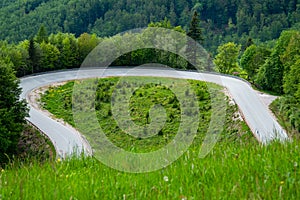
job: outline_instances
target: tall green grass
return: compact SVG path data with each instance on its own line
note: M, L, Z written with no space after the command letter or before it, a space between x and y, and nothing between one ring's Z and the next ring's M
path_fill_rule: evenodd
M217 144L211 153L204 159L198 159L199 148L192 147L184 155L171 165L161 170L149 173L135 174L123 173L107 167L92 158L75 158L63 162L59 161L42 164L32 161L25 164L15 163L3 170L0 175L0 191L1 199L299 199L300 176L299 171L300 158L299 153L299 141L283 144L276 142L265 147L253 142L234 143L224 141Z

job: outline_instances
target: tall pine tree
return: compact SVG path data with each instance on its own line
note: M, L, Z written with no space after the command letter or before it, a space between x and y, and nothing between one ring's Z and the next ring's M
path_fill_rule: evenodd
M40 72L40 64L41 56L41 52L39 50L37 42L36 44L33 38L31 38L29 42L28 52L29 58L29 62L31 66L32 70L32 73Z
M190 23L189 32L188 30L187 35L197 42L201 44L203 43L204 39L202 33L202 31L200 25L200 21L197 11L194 11L194 13Z
M28 116L28 110L25 101L20 101L19 97L21 93L21 89L19 86L19 81L16 77L14 72L12 68L13 67L11 63L4 62L3 60L0 60L0 164L6 162L8 157L16 153L17 149L17 144L20 138L20 134L23 130L23 126L25 123L25 117Z
M202 35L202 31L200 27L200 19L199 19L197 11L194 11L194 13L190 23L190 26L188 31L187 34L191 39L188 39L187 44L186 52L189 58L189 62L190 60L192 63L188 63L187 68L188 69L194 69L194 68L193 64L194 64L198 65L197 60L197 52L198 50L197 45L202 44L204 40L203 36ZM204 67L202 66L196 66L199 70L199 67Z

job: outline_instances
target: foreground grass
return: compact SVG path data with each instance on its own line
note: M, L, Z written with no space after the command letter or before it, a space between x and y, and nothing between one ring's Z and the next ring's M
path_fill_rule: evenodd
M138 174L123 173L107 167L92 158L73 159L63 162L59 161L42 164L35 162L24 164L15 163L0 172L0 199L299 199L300 176L299 171L300 158L298 141L284 144L274 143L268 146L261 146L256 143L248 142L235 143L223 141L218 143L211 153L204 159L198 159L199 148L191 148L178 160L164 169L150 173Z

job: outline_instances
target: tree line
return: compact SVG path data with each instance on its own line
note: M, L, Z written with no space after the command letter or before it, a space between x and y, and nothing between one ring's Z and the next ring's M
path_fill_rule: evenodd
M138 38L133 43L137 45L147 41L146 37L150 40L155 37L155 33L150 33L147 35L142 33L127 33L122 36L118 34L112 37L99 37L95 34L84 33L77 37L73 34L60 32L56 34L49 34L46 28L43 24L33 38L24 40L16 44L11 44L6 41L1 41L0 45L2 57L8 59L16 72L16 75L19 77L31 74L54 70L75 68L79 68L86 57L98 44L113 41L119 41L124 40L124 37L133 38ZM192 68L185 59L173 53L156 49L142 48L123 55L115 60L111 65L118 66L135 66L147 63L159 63L174 67L174 68L187 69ZM199 17L195 10L193 19L191 19L189 31L187 32L180 26L172 26L170 20L166 18L164 20L157 22L151 22L147 27L153 27L170 29L187 35L199 42L203 42L202 29L200 28ZM186 44L183 42L179 48L184 49ZM107 51L104 48L104 53ZM126 47L127 43L123 46Z
M34 36L40 26L44 23L49 32L54 33L62 32L65 33L73 33L77 37L86 32L92 34L94 33L101 37L113 36L115 34L135 28L146 27L150 22L163 20L166 16L170 21L172 26L180 26L186 31L188 31L188 25L194 11L199 13L201 25L203 28L203 34L206 39L203 44L205 48L211 51L215 51L222 42L228 42L245 43L249 37L262 42L278 38L283 29L287 29L292 27L299 30L300 26L299 20L300 16L300 2L297 0L282 0L278 1L268 0L206 0L204 1L196 0L100 0L29 0L23 1L3 0L0 6L0 40L6 40L10 42L18 42Z
M277 95L281 95L281 99L277 100L276 109L281 112L283 117L289 124L292 130L298 133L300 132L300 32L293 30L286 30L281 33L280 37L276 40L273 48L269 48L268 45L260 44L256 44L249 38L244 50L242 49L242 45L232 42L226 43L218 47L217 51L218 53L215 57L214 61L217 71L223 73L241 76L249 81L254 85L260 89L271 92Z

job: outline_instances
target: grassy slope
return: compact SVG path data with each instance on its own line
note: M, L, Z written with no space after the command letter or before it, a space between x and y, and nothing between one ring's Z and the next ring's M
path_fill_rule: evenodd
M126 134L118 127L111 110L111 96L118 83L119 78L111 78L109 79L100 79L97 91L95 107L97 111L97 115L100 125L106 136L118 146L127 150L138 152L147 152L155 150L167 144L175 135L180 123L180 116L181 112L179 102L171 90L162 85L147 85L135 91L130 101L130 107L132 120L137 124L141 126L147 124L147 114L152 105L159 103L165 108L168 117L165 125L160 133L153 137L146 139L136 139ZM48 110L58 118L62 118L71 125L75 126L72 113L72 106L71 101L74 82L70 82L65 85L55 88L50 88L46 94L42 98L44 108ZM222 88L214 84L208 84L197 81L189 80L192 90L193 88L199 100L200 118L201 120L199 124L198 133L195 139L199 145L207 131L211 115L210 94L207 90L207 86L214 90L218 91ZM224 133L224 138L239 132L239 134L248 133L249 129L241 122L232 123L232 113L227 116L227 128ZM95 127L86 120L85 126L82 131L92 131ZM85 107L89 106L84 97L82 104ZM236 108L232 106L228 108L228 112L233 112ZM177 79L163 79L172 82ZM76 83L81 86L87 82ZM134 77L131 77L127 80L134 80ZM150 80L154 78L147 78ZM145 76L143 79L146 80Z
M233 123L230 116L237 108L233 106L228 108L227 129L223 134L221 140L207 157L201 160L198 156L200 148L201 137L197 138L186 153L171 165L161 170L149 173L139 174L123 173L107 167L92 158L72 159L65 162L58 161L41 164L34 162L23 165L16 163L0 173L0 194L3 199L53 199L281 199L299 199L299 169L300 157L298 151L299 141L285 144L274 143L268 146L261 146L251 137L244 124L238 121ZM60 105L61 112L65 112L64 108L68 108L68 96L72 83L52 90L46 96L48 101L47 105ZM152 146L156 147L156 140L152 140ZM242 132L246 132L243 137L239 136ZM209 113L209 108L202 111ZM67 114L66 120L72 118ZM160 92L167 93L164 89Z
M50 162L43 165L35 163L20 166L16 164L0 173L0 193L3 199L46 199L181 199L185 197L191 199L298 199L300 182L299 166L299 142L284 145L275 143L267 147L262 147L256 144L246 144L223 142L218 144L210 154L205 159L198 159L198 148L191 148L179 159L171 165L161 170L150 173L140 174L131 174L119 172L105 166L93 159L75 159L65 162Z
M37 159L41 161L44 161L50 159L54 159L56 156L55 149L49 138L45 136L38 130L34 127L30 125L26 125L23 132L21 133L21 137L18 143L18 154L16 158L17 159L25 160L30 159Z

